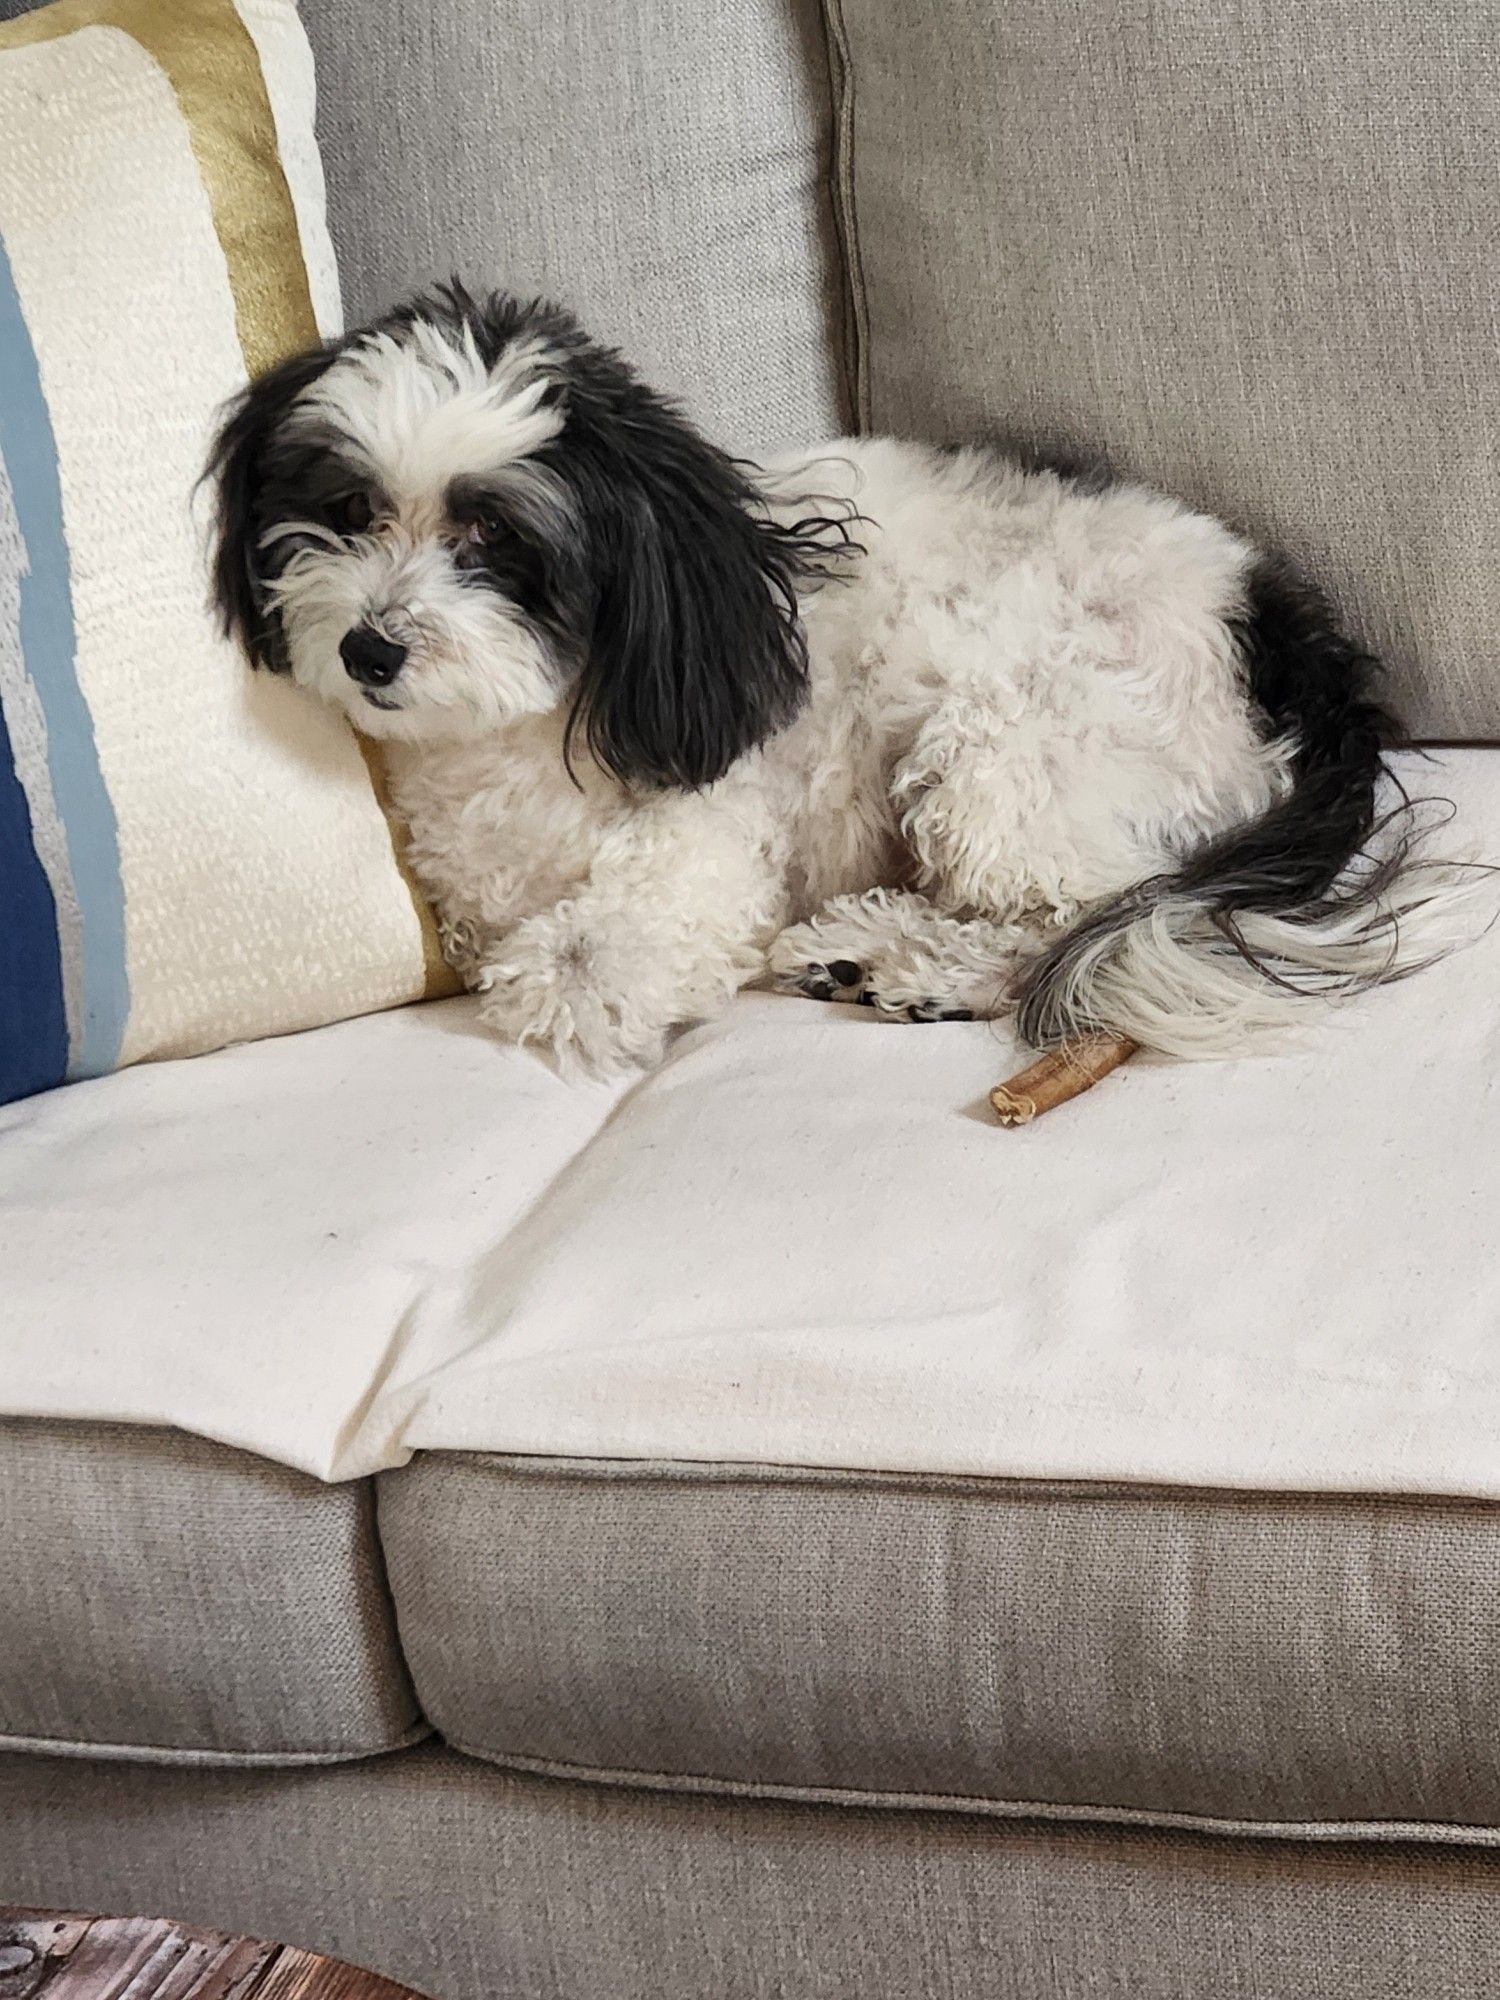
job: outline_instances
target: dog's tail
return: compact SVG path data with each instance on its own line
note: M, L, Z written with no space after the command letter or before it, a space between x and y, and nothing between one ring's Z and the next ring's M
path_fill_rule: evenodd
M1387 774L1381 750L1394 731L1371 693L1377 663L1341 634L1324 600L1283 564L1264 559L1253 573L1237 635L1248 694L1267 717L1271 734L1292 746L1290 789L1260 817L1213 840L1172 871L1154 877L1086 914L1019 974L1019 1027L1024 1039L1045 1050L1087 1033L1119 1033L1166 1054L1187 1057L1229 1055L1305 1016L1309 996L1348 996L1418 970L1483 929L1482 893L1489 871L1419 858L1422 816ZM1383 809L1386 785L1397 801Z

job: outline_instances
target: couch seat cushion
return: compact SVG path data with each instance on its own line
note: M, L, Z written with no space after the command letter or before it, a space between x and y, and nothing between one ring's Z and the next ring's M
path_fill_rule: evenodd
M610 1088L564 1085L533 1057L499 1047L461 1000L402 1010L197 1058L142 1067L0 1108L0 1260L10 1313L0 1321L0 1412L175 1424L333 1479L357 1474L406 1455L389 1419L408 1368L419 1382L465 1325L472 1274L600 1125L615 1098Z
M12 1420L0 1429L0 1744L54 1753L212 1764L315 1764L390 1750L426 1733L396 1643L366 1481L332 1487L250 1455L179 1433L123 1426Z
M0 1254L9 1311L0 1324L0 1410L178 1424L336 1478L392 1466L419 1447L1322 1491L1423 1492L1500 1499L1500 1268L1491 1223L1500 1206L1500 927L1429 972L1364 999L1281 1055L1214 1064L1135 1063L1079 1103L1021 1133L997 1130L984 1094L1018 1054L988 1023L896 1026L863 1010L759 994L679 1041L657 1074L611 1088L562 1083L529 1051L497 1046L465 1000L418 1008L79 1085L0 1110ZM1500 851L1500 754L1475 751L1404 767L1415 788L1453 793L1460 839Z
M886 1025L868 1010L751 994L727 1018L684 1035L658 1073L614 1088L564 1084L528 1051L497 1046L465 1000L395 1013L87 1083L0 1110L0 1255L10 1313L0 1324L0 1409L174 1423L336 1478L381 1469L424 1447L1318 1491L1424 1492L1500 1499L1500 1269L1491 1224L1500 1207L1500 928L1430 972L1364 999L1283 1054L1216 1064L1137 1063L1067 1110L1021 1133L997 1130L984 1095L1018 1055L988 1024ZM1500 754L1474 751L1404 768L1415 789L1454 795L1460 823L1443 837L1500 850Z
M1490 1223L1500 1203L1500 933L1418 979L1368 999L1285 1055L1217 1066L1138 1065L1030 1132L1000 1133L979 1106L1014 1051L984 1025L888 1027L862 1011L752 995L725 1020L684 1036L659 1074L612 1089L564 1085L527 1052L498 1048L459 1001L83 1084L0 1112L0 1252L8 1283L3 1398L23 1413L178 1423L336 1477L399 1465L416 1448L648 1462L640 1483L517 1474L434 1456L388 1481L385 1530L402 1638L424 1706L456 1741L493 1756L657 1778L1312 1825L1500 1822L1484 1721L1492 1708L1493 1501L1500 1496L1500 1273ZM1458 800L1463 839L1500 846L1500 756L1472 751L1407 775ZM703 1466L657 1477L651 1460Z
M1069 1816L1145 1817L1325 1838L1445 1829L1458 1839L1500 1835L1500 1764L1492 1740L1500 1683L1500 1512L1485 1504L796 1472L751 1467L649 1466L432 1455L380 1478L380 1525L404 1644L425 1713L454 1745L507 1766L662 1786Z

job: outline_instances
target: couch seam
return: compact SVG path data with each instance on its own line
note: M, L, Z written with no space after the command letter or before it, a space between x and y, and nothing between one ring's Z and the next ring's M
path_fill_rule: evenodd
M891 1492L938 1497L991 1499L1000 1503L1064 1498L1109 1501L1185 1501L1211 1506L1304 1503L1310 1507L1416 1508L1436 1513L1473 1512L1500 1514L1500 1502L1482 1496L1399 1490L1230 1487L1024 1475L943 1473L717 1460L601 1459L461 1448L422 1448L406 1466L386 1468L371 1476L378 1481L403 1476L411 1465L440 1460L459 1463L488 1477L542 1483L690 1488L744 1486L792 1490L801 1488Z
M853 405L852 413L857 433L868 434L872 422L869 377L869 320L868 299L854 190L855 131L854 127L855 81L842 0L823 0L822 8L833 102L830 190L843 279L844 309L844 366Z
M440 1733L440 1740L461 1755L503 1769L567 1782L670 1793L835 1807L852 1810L944 1812L999 1820L1135 1827L1227 1837L1293 1841L1314 1846L1343 1841L1385 1845L1406 1842L1485 1848L1500 1847L1500 1827L1456 1822L1413 1820L1254 1820L1149 1808L1028 1800L991 1799L982 1796L891 1792L839 1787L798 1786L694 1774L615 1769L477 1747Z
M390 1643L405 1684L411 1718L407 1730L420 1732L409 1740L415 1741L432 1732L432 1726L426 1715L402 1633L399 1609L392 1584L382 1528L379 1477L370 1473L359 1482L367 1491L367 1519L376 1574L375 1583L385 1610Z
M436 1734L424 1715L419 1720L388 1743L355 1748L276 1750L257 1751L41 1737L0 1731L0 1753L26 1754L80 1760L153 1764L187 1768L296 1768L362 1761L408 1750Z

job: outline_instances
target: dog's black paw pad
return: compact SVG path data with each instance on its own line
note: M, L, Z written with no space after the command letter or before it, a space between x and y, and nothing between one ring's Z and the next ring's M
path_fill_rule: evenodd
M808 997L824 1001L849 999L856 996L855 990L863 983L863 968L852 960L838 960L828 963L808 963L798 981L798 989Z
M912 1005L907 1011L907 1018L913 1023L927 1023L957 1021L969 1021L975 1018L973 1011L965 1008L949 1008L934 999Z
M864 991L858 997L858 1005L872 1008L877 1005L876 997L872 992Z

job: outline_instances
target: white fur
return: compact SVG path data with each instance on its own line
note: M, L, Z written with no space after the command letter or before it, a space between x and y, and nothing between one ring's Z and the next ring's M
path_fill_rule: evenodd
M365 733L429 743L441 733L462 736L503 729L519 717L552 708L563 692L547 652L503 598L467 587L441 548L431 540L416 508L349 545L330 538L298 550L270 588L283 610L297 679L320 697L347 710ZM405 705L386 710L376 706L379 692L362 697L351 684L337 649L346 632L365 623L410 648ZM411 699L416 676L420 677L420 701Z
M1375 905L1353 905L1309 923L1249 910L1236 919L1235 929L1256 957L1257 967L1210 925L1201 906L1168 899L1127 929L1113 951L1081 962L1063 1006L1081 1030L1103 1023L1151 1048L1180 1058L1213 1057L1267 1045L1307 1019L1309 997L1346 1000L1395 976L1407 976L1473 939L1493 914L1493 885L1471 865L1423 861L1402 871Z
M404 338L388 332L371 334L354 344L301 399L298 417L307 427L328 426L363 454L372 479L398 504L416 507L438 495L448 482L467 473L486 474L498 464L521 460L558 434L564 420L558 404L543 402L556 380L556 367L544 344L534 339L514 343L491 371L486 369L470 331L458 339L420 320Z
M798 492L816 490L859 509L864 553L844 579L811 589L800 606L810 654L810 699L795 722L702 793L634 793L579 756L576 783L561 754L567 690L526 628L494 594L469 590L434 543L445 484L465 468L515 467L556 431L556 412L539 401L548 359L530 347L487 377L474 352L432 336L414 344L375 340L335 364L308 397L308 413L356 439L391 512L351 549L308 538L277 586L296 675L389 745L394 796L411 829L413 866L438 907L448 948L498 1031L593 1072L655 1061L673 1027L717 1011L740 985L768 976L796 989L812 966L853 961L863 997L891 1014L913 1007L1002 1014L1017 959L1089 908L1263 811L1288 788L1290 745L1262 740L1244 690L1229 622L1241 610L1253 551L1222 525L1157 494L1122 485L1091 493L976 451L945 455L910 443L853 440L814 460L787 461L767 476L767 505L795 518ZM1175 1053L1221 1053L1287 1018L1289 997L1232 958L1197 948L1167 910L1101 976L1121 1027ZM412 648L395 709L382 709L342 671L337 641L362 618ZM1255 920L1261 944L1280 944L1269 918Z
M1040 925L1058 924L1268 804L1284 784L1285 753L1260 742L1238 685L1226 618L1238 609L1250 551L1225 530L1151 494L1120 488L1089 498L977 454L943 458L915 446L880 442L843 445L843 466L817 469L862 511L867 552L852 579L810 592L803 605L812 695L798 721L704 794L634 799L597 771L576 791L562 765L558 715L450 743L422 742L394 749L393 791L413 831L413 857L497 1029L595 1069L654 1060L672 1026L711 1012L766 969L794 988L812 963L855 959L873 1001L892 1014L926 1002L987 1016L1005 1011L1007 979Z
M371 482L378 512L369 532L348 544L315 523L295 519L278 525L270 537L305 541L269 588L283 613L298 680L328 701L349 708L365 732L395 738L491 730L554 705L562 692L551 661L521 618L497 595L468 587L442 545L447 489L464 475L506 475L532 506L560 505L542 469L527 461L562 428L562 410L541 400L554 383L555 369L544 344L532 339L515 343L488 372L468 331L458 341L420 320L405 338L381 332L358 340L300 399L291 422L312 434L335 434ZM382 709L378 693L361 697L350 685L337 649L346 632L363 622L410 649L404 706Z

